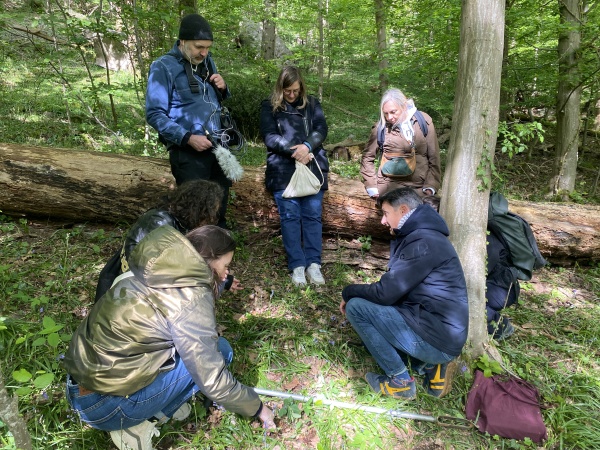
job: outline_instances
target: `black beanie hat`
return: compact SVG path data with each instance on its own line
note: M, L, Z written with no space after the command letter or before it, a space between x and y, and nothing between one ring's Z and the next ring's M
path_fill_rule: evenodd
M197 14L188 14L181 21L178 38L182 40L206 40L213 41L213 36L211 28L208 22L201 16Z

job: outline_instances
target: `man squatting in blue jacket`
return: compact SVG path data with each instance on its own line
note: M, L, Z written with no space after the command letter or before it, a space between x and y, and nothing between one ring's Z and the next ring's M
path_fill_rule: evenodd
M223 187L224 193L219 214L219 226L226 228L225 215L231 182L224 173L211 149L213 145L206 135L207 132L217 140L222 135L221 112L221 101L229 97L230 93L224 79L218 72L209 50L213 43L213 35L209 23L199 14L188 14L181 20L178 39L170 51L153 62L149 72L146 100L146 118L148 123L158 131L160 139L168 149L171 169L178 186L187 181L201 179L214 181Z
M388 226L395 239L391 242L388 269L376 283L349 285L343 289L340 307L385 375L368 372L365 378L374 391L397 398L413 398L417 395L415 381L408 371L409 360L413 371L425 377L424 388L431 396L442 397L450 391L452 376L457 366L453 361L461 352L468 334L468 304L465 278L457 253L448 239L449 231L445 221L433 208L425 204L411 188L401 188L385 193L379 200L383 213L382 224Z

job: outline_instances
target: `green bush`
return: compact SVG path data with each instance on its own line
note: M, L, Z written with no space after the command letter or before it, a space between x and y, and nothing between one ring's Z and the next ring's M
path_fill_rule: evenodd
M262 79L242 73L228 75L228 84L233 96L224 102L224 106L229 108L238 128L247 140L255 140L259 139L259 125L260 105L262 100L267 98L270 93L271 87Z

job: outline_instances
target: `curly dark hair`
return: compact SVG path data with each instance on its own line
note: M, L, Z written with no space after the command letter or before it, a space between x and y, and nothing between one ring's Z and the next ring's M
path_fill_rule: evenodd
M178 220L181 225L188 231L200 226L217 224L219 217L219 211L224 193L223 188L215 182L199 179L186 182L178 186L175 191L169 194L157 208L166 210Z

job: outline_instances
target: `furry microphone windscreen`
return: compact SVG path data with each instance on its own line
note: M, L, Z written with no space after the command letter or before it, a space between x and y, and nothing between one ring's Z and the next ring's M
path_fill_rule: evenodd
M227 149L220 145L216 145L213 149L213 153L215 154L217 161L224 173L226 177L232 181L238 181L242 178L243 174L243 168L239 163L234 155Z

